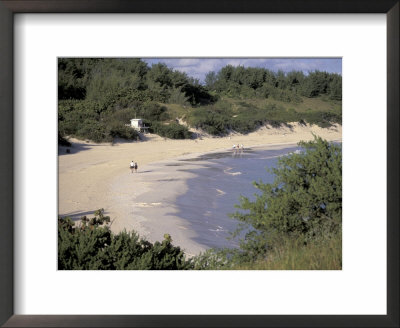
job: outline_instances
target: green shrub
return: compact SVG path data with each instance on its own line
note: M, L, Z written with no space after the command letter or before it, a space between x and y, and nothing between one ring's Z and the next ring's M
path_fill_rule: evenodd
M119 122L114 122L107 125L107 134L113 138L120 138L130 140L135 140L139 137L139 133L135 130L134 129Z
M341 231L342 197L342 163L341 146L323 140L316 136L314 141L298 143L304 148L303 152L282 157L278 161L277 167L270 170L276 176L273 184L265 184L261 182L254 183L255 187L261 191L262 195L256 195L255 202L243 196L238 208L242 210L235 213L231 216L238 220L248 227L252 227L251 231L246 234L246 241L252 240L259 242L259 238L266 238L273 232L297 236L305 241L319 238L323 238Z
M112 141L112 137L108 133L106 125L100 122L88 119L84 121L79 125L79 130L76 131L76 135L78 138L91 140L95 142Z
M179 124L175 122L173 122L166 124L162 122L152 122L151 125L151 131L163 137L174 139L189 139L192 137L192 133L189 131L187 127Z
M336 123L341 124L342 122L342 115L334 112L309 111L303 114L302 117L306 122L311 124L315 124L323 128L331 127L332 123Z
M68 217L58 219L58 270L175 270L188 269L192 268L191 261L186 259L182 250L178 247L173 246L171 237L165 234L163 242L156 242L153 244L139 237L137 233L124 231L114 235L106 224L110 222L110 218L104 215L104 210L102 209L95 212L93 218L82 217L78 226Z
M208 250L192 258L193 269L198 270L209 270L226 269L232 267L233 261L229 259L227 255L228 251L224 250L208 249Z
M151 121L164 121L168 119L169 119L169 115L167 112L167 108L164 106L162 106L155 102L147 102L143 104L142 105L138 114L139 115L144 119Z
M169 99L169 103L174 104L178 104L187 106L190 105L189 102L190 97L187 97L185 93L182 91L182 87L178 87L180 88L175 88L171 90L171 93Z

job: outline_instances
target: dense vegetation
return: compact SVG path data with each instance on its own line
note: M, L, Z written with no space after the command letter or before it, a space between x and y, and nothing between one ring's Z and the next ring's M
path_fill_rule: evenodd
M271 97L277 100L281 100L287 102L302 102L301 96L314 97L324 94L329 96L332 100L341 100L342 89L341 84L341 76L337 74L333 74L317 71L311 72L306 76L302 71L293 71L286 74L281 70L276 73L264 68L258 68L252 67L246 68L242 66L235 67L228 64L217 73L213 72L208 73L205 80L207 88L214 91L227 94L231 96L238 96L242 98L249 98L258 97L267 98Z
M179 247L174 247L170 236L166 234L162 242L157 242L153 244L141 238L134 232L128 232L124 231L114 235L106 224L110 222L110 218L104 215L104 210L95 211L94 217L90 219L84 216L78 226L69 218L59 218L58 223L58 269L63 270L141 270L149 269L166 270L178 270L190 268L190 262L186 261L184 254Z
M70 135L82 138L90 139L96 142L105 141L110 141L114 138L137 139L138 135L132 128L124 126L133 118L138 117L144 119L151 131L170 138L186 138L191 136L186 126L177 127L173 125L169 127L160 126L171 122L171 118L162 104L172 101L179 101L183 103L201 104L211 102L212 98L198 82L190 78L185 74L177 71L173 71L163 64L154 65L150 68L141 59L92 59L72 58L70 59L60 59L58 65L59 130L62 136Z
M230 216L241 223L234 236L244 231L244 238L240 240L239 249L212 249L191 259L186 259L180 248L172 245L170 236L166 235L164 241L152 244L138 237L134 232L113 235L107 227L102 227L103 223L109 222L109 218L104 216L102 211L98 211L92 219L82 218L82 225L75 228L69 218L59 218L59 269L282 269L341 269L342 257L341 237L342 225L342 158L341 145L330 143L317 137L311 142L300 142L303 152L290 154L279 159L277 167L271 170L276 175L273 184L265 184L261 181L253 183L261 191L254 200L242 197L237 211Z
M183 73L169 68L163 64L155 64L150 67L140 59L60 58L58 64L58 109L59 133L61 137L74 136L99 142L121 138L136 140L139 136L137 132L126 126L133 117L143 118L150 131L169 138L192 138L191 134L186 126L180 125L176 122L176 118L183 118L191 127L200 128L213 135L223 135L232 130L244 133L252 131L263 124L270 124L276 126L290 122L307 122L326 127L333 123L341 123L341 98L342 90L341 75L315 71L307 75L294 71L289 73L273 72L263 68L251 68L226 66L218 72L211 72L207 74L204 85Z

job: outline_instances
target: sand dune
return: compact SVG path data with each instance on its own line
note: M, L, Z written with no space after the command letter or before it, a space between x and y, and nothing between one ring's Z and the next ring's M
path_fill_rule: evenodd
M342 140L342 126L336 125L327 129L323 129L316 126L302 125L294 123L290 126L277 129L267 126L247 135L234 134L230 136L218 138L206 137L195 140L166 140L156 135L146 134L146 141L136 142L119 142L98 144L72 139L72 146L68 154L65 147L59 147L59 216L71 215L75 218L101 208L113 219L112 230L117 231L134 229L151 240L160 235L161 231L154 233L157 229L144 229L142 224L145 219L142 215L134 216L135 206L145 210L148 206L160 208L160 216L165 202L172 201L167 197L168 190L151 190L152 181L164 179L170 183L176 178L176 187L181 192L185 192L181 177L169 177L168 172L161 174L160 166L147 164L163 161L172 160L182 156L190 157L213 151L224 150L230 150L233 144L243 144L245 148L259 146L295 144L301 140L312 140L314 134L328 140ZM184 243L191 235L184 223L174 219L166 220L159 224L159 229L167 229L172 236L177 235L180 242ZM156 201L149 200L139 205L134 201L138 196L148 192L159 193L160 197L156 197ZM132 160L139 164L138 173L130 173L129 164ZM192 253L198 252L202 247L192 247Z

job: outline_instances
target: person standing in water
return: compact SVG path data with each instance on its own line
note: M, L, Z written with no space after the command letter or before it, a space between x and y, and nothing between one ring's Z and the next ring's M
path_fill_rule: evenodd
M133 171L135 168L135 162L134 164L133 159L130 164L131 173L133 173Z
M134 167L135 171L135 173L137 173L138 165L135 161Z

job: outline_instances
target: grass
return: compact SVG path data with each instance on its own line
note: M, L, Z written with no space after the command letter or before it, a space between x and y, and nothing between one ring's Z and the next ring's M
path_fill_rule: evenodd
M302 245L301 241L290 239L285 239L278 242L268 254L268 258L265 260L259 261L252 263L238 264L234 269L241 270L342 270L342 239L339 237L319 242L313 242L307 245Z
M176 118L183 118L187 116L190 111L191 110L192 110L191 106L185 106L178 104L167 104L161 103L159 104L167 108L167 111L171 118L175 119Z
M297 103L291 102L289 103L273 99L265 99L257 98L241 99L231 98L223 95L215 106L230 108L233 114L246 114L246 112L257 111L269 108L273 105L279 109L280 115L283 118L293 116L285 114L285 112L290 113L296 112L300 114L304 113L304 115L313 115L314 112L326 112L341 115L342 105L341 101L334 101L325 96L321 96L316 98L310 98L302 97L302 102ZM185 106L177 104L161 104L166 107L171 118L187 118L198 108L193 108L189 106Z
M244 101L258 108L264 108L274 103L277 107L281 107L287 109L293 108L298 112L305 112L309 110L328 111L341 112L341 101L336 101L330 100L326 97L322 97L312 98L302 97L302 102L296 103L291 102L289 103L273 99L248 99ZM228 101L237 106L245 100L238 100L232 99Z

